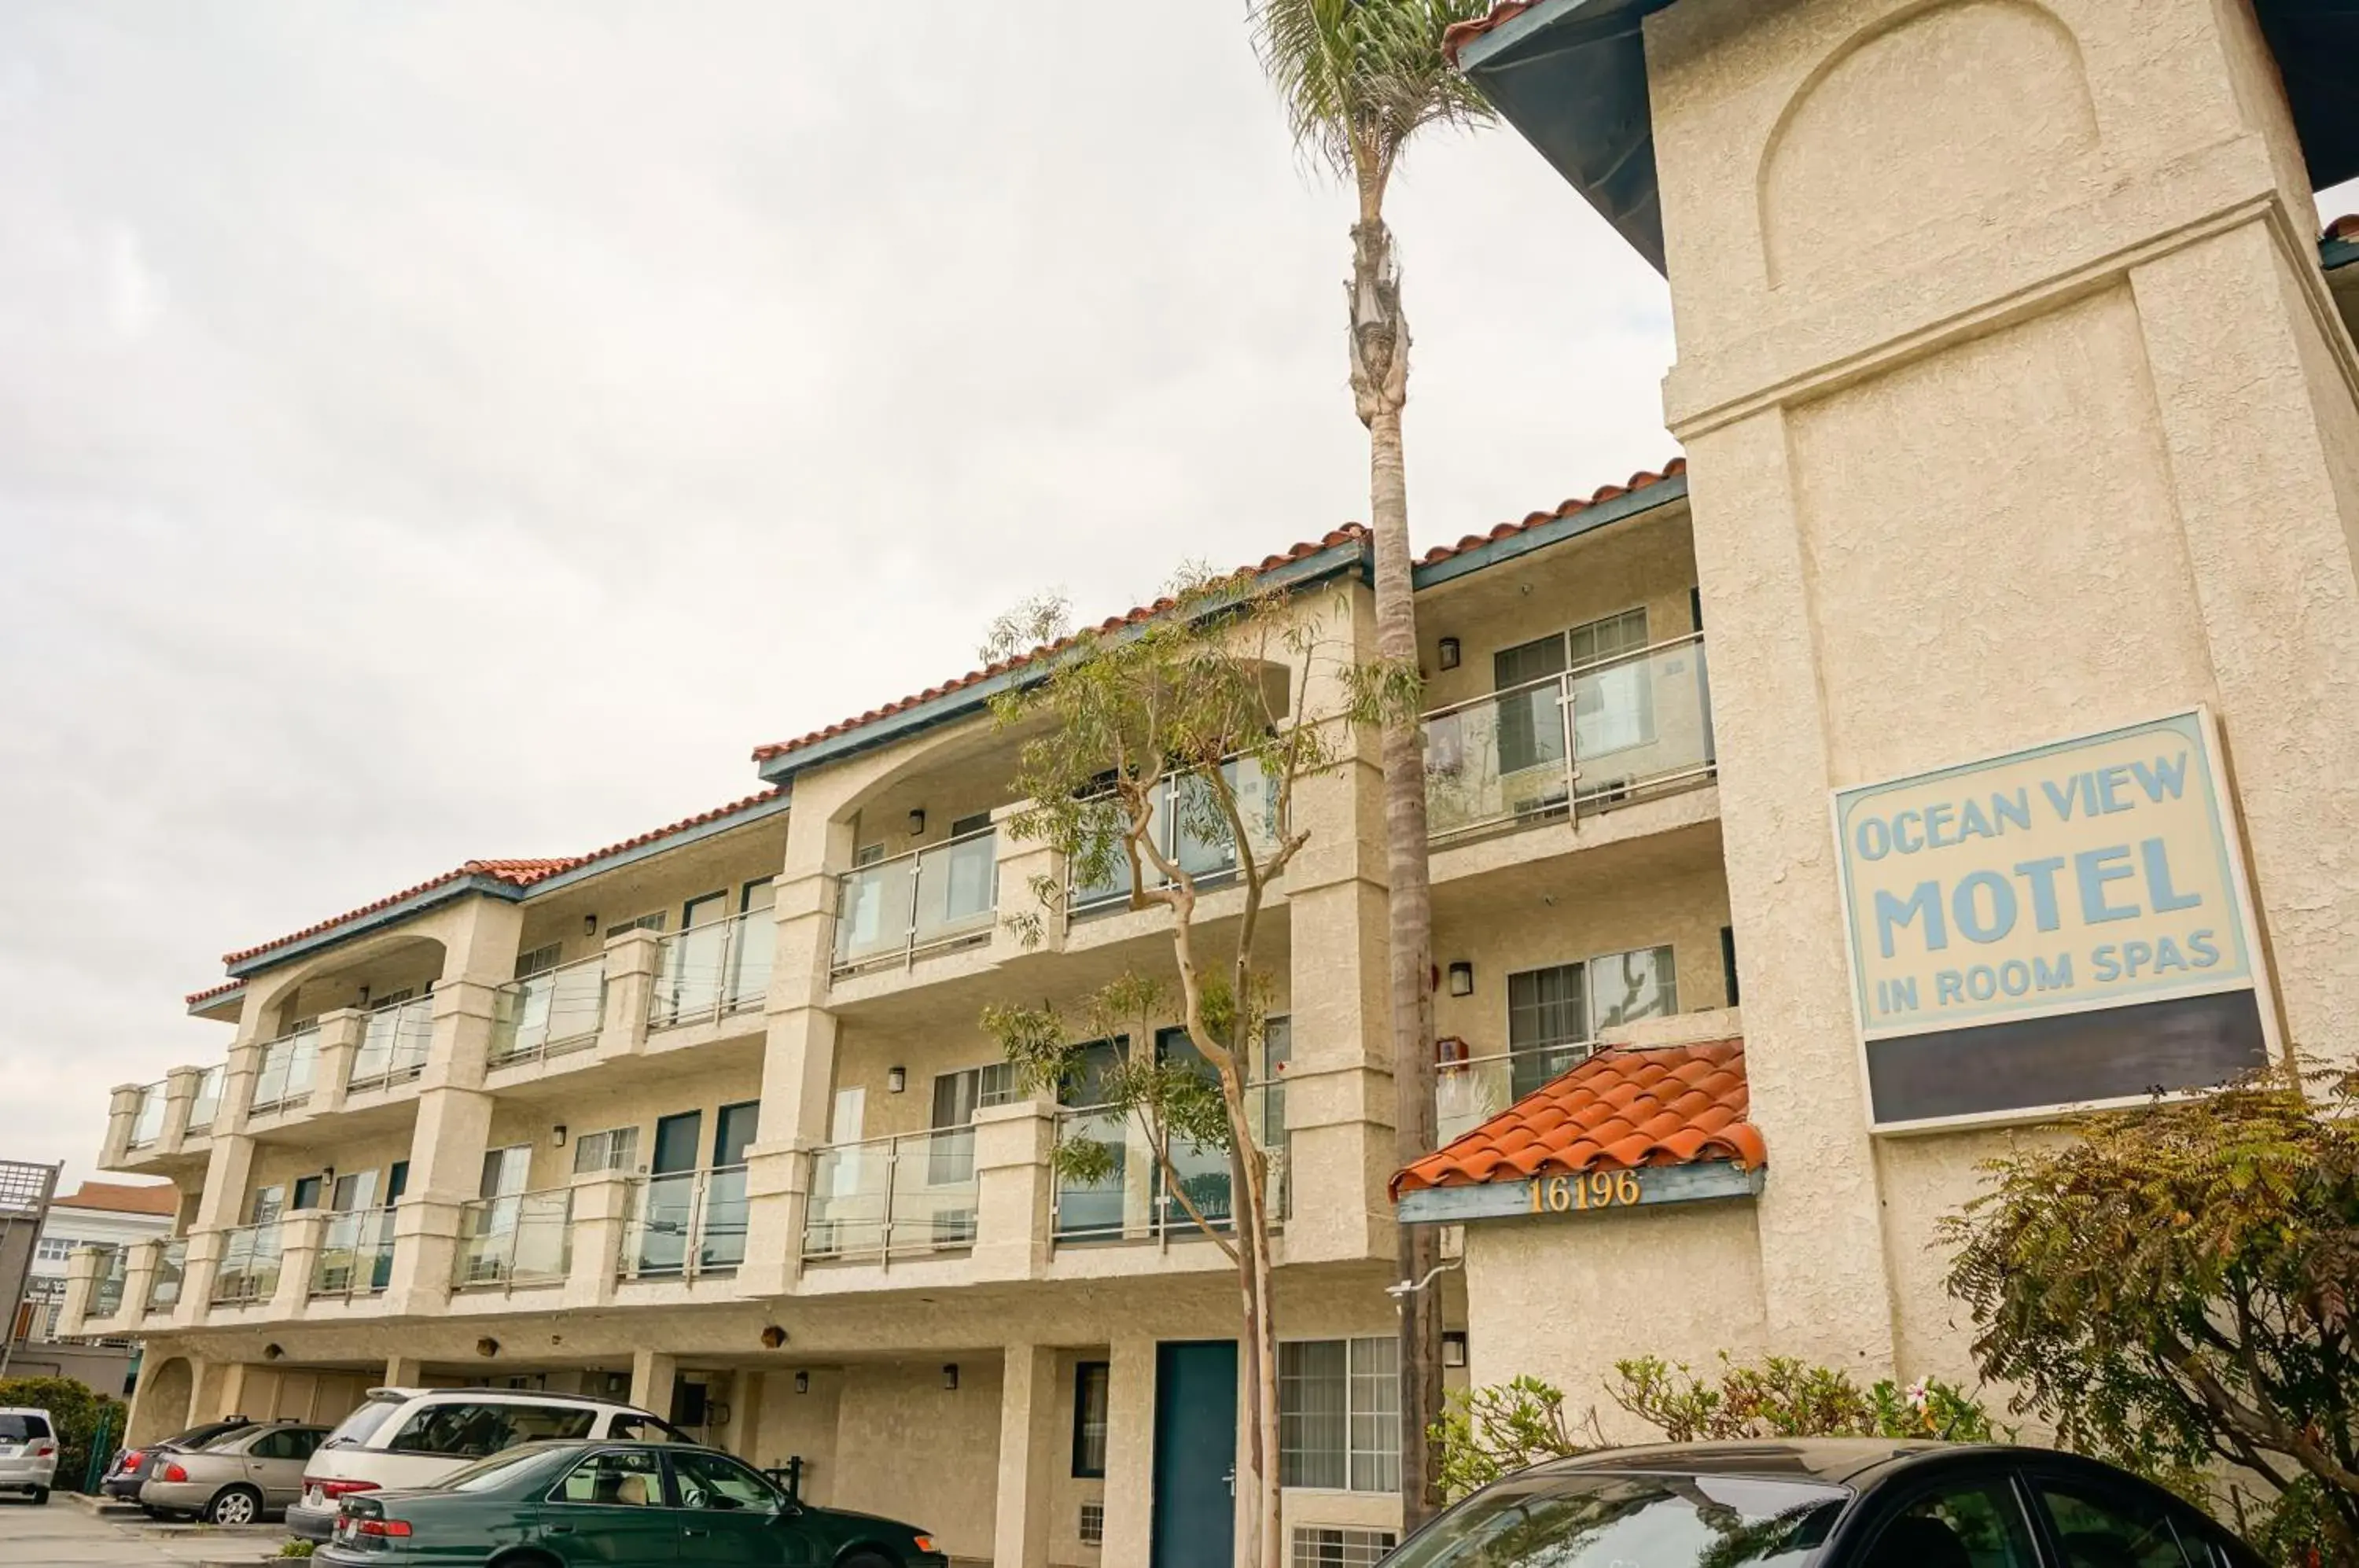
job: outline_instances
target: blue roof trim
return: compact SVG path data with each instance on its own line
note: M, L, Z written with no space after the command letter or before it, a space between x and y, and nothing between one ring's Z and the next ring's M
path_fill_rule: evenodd
M289 942L265 950L225 968L228 975L240 979L403 920L461 898L477 893L520 902L528 889L487 875L476 874L458 877L422 890L395 903Z
M801 770L846 758L901 740L977 712L1003 691L1046 678L1049 661L1037 659L764 761L758 771L763 781L782 785ZM1354 571L1365 581L1373 581L1373 563L1364 539L1331 546L1255 574L1262 585L1294 589Z
M2322 268L2330 271L2359 261L2359 240L2342 238L2329 235L2321 239L2320 249Z
M524 891L527 899L567 889L589 879L656 855L701 842L788 811L791 802L790 795L783 794L735 812L596 859L541 879Z
M189 1015L200 1017L226 1007L242 1006L245 989L242 984L236 988L206 997L202 1000L188 1004L186 1010Z
M1485 541L1438 562L1418 565L1413 572L1414 587L1421 592L1488 568L1503 564L1608 525L1687 499L1688 475L1683 472L1566 516L1559 517L1501 539Z

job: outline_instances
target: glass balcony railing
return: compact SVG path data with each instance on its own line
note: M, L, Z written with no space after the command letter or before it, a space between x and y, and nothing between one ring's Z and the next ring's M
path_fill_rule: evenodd
M976 1238L979 1193L972 1126L822 1147L814 1152L814 1179L802 1244L805 1258L889 1258L973 1247Z
M1445 1145L1580 1064L1595 1048L1588 1041L1566 1043L1437 1063L1435 1082L1438 1142Z
M745 1167L741 1164L698 1171L657 1174L634 1181L619 1261L621 1279L690 1277L734 1270L744 1262L748 1213Z
M1197 1216L1223 1230L1234 1222L1234 1191L1231 1157L1224 1147L1174 1140L1168 1171L1137 1118L1106 1107L1079 1107L1060 1112L1058 1143L1087 1140L1103 1148L1109 1158L1104 1174L1089 1181L1075 1181L1060 1172L1053 1183L1053 1236L1058 1242L1182 1237L1201 1232ZM1288 1139L1285 1128L1285 1084L1270 1082L1246 1090L1256 1142L1270 1158L1269 1192L1272 1217L1282 1221L1289 1205Z
M667 935L660 940L658 964L649 1011L649 1028L661 1029L760 1009L766 1005L776 942L774 913L765 907Z
M155 1270L150 1279L145 1307L146 1312L168 1313L177 1306L181 1295L188 1244L185 1238L175 1238L167 1242L159 1250Z
M87 1316L104 1321L117 1316L123 1309L127 1275L128 1249L121 1245L109 1247L96 1280Z
M191 1137L210 1132L218 1114L225 1074L225 1064L217 1063L204 1071L199 1078L188 1124L188 1134Z
M167 1103L167 1086L164 1082L143 1085L128 1138L127 1149L137 1149L150 1147L159 1139L162 1131Z
M365 1017L362 1040L353 1056L348 1091L362 1092L417 1080L423 1072L432 1038L432 997L418 996L374 1008Z
M1637 799L1707 781L1716 769L1703 638L1696 634L1432 712L1424 718L1430 833L1435 839L1612 809Z
M277 1113L295 1109L310 1102L316 1071L320 1030L312 1025L265 1045L250 1105L251 1114Z
M602 954L537 974L503 985L496 994L490 1062L495 1065L538 1059L593 1046L603 1027L605 988L604 960Z
M460 1245L453 1265L453 1285L460 1288L549 1283L566 1279L571 1259L572 1191L568 1187L473 1200L461 1207Z
M323 1227L320 1249L315 1259L310 1292L313 1297L355 1297L382 1293L390 1283L394 1246L394 1208L389 1207L338 1212L331 1214Z
M863 866L839 876L833 967L838 974L915 960L920 953L986 941L995 918L997 893L996 828L987 828L899 856Z
M216 1304L239 1304L269 1300L277 1291L280 1279L283 1249L282 1225L275 1221L231 1229L223 1234L223 1249L210 1300Z
M1156 798L1152 828L1157 844L1168 860L1200 883L1216 882L1235 873L1238 864L1234 830L1227 826L1215 792L1200 773L1168 779ZM1249 843L1257 856L1266 855L1277 842L1277 795L1257 761L1233 759L1221 769L1249 833ZM1114 855L1103 876L1085 877L1077 872L1069 889L1069 909L1076 914L1110 909L1126 902L1131 893L1129 868L1118 840L1109 839ZM1169 881L1150 862L1140 867L1150 889Z

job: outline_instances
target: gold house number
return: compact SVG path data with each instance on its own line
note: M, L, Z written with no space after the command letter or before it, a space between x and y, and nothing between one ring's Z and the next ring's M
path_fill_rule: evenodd
M1625 1170L1613 1172L1597 1171L1582 1176L1559 1175L1543 1180L1536 1178L1530 1182L1530 1213L1561 1214L1637 1204L1641 1200L1641 1187L1634 1171Z

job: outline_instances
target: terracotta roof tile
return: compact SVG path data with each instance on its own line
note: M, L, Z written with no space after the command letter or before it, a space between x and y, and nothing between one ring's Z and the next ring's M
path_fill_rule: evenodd
M2331 240L2339 240L2359 243L2359 212L2340 217L2327 224L2322 237Z
M171 1183L122 1183L84 1181L74 1192L56 1198L51 1206L114 1213L153 1214L169 1216L178 1213L179 1198L177 1187Z
M1497 0L1489 13L1482 17L1453 24L1444 31L1442 45L1445 55L1455 66L1462 49L1467 44L1532 7L1539 0Z
M1070 645L1071 637L1041 646L1014 659L1000 661L796 738L758 746L752 755L758 763L799 750L1028 664ZM1299 542L1282 553L1265 557L1259 563L1239 569L1258 575L1275 571L1331 548L1364 541L1370 536L1363 525L1353 523L1329 533L1318 540ZM1167 597L1104 620L1093 629L1108 634L1147 619L1169 609L1174 602Z
M188 1006L194 1007L229 994L242 987L245 984L244 979L233 978L213 986L188 995L184 999Z
M1568 498L1551 511L1535 511L1517 522L1499 524L1485 534L1465 536L1453 545L1435 547L1419 559L1419 565L1432 565L1484 545L1513 537L1556 519L1571 517L1601 504L1651 486L1687 472L1684 456L1672 459L1660 473L1642 471L1633 474L1626 484L1603 485L1586 498Z
M1406 1191L1523 1179L1546 1172L1571 1173L1726 1160L1748 1169L1767 1164L1766 1143L1749 1119L1749 1095L1741 1039L1704 1044L1646 1049L1608 1048L1462 1136L1397 1173L1391 1183L1395 1197Z

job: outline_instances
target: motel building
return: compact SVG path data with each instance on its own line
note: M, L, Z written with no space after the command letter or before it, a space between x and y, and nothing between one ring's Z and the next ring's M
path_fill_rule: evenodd
M1336 722L1339 765L1295 799L1310 842L1275 890L1265 946L1280 1004L1256 1090L1284 1170L1278 1280L1287 1545L1302 1568L1371 1563L1397 1531L1393 1227L1442 1225L1452 1381L1541 1375L1586 1402L1617 1356L1786 1353L1875 1376L1973 1376L1933 1228L1976 1189L1975 1163L2067 1106L2199 1089L2293 1049L2346 1061L2359 1034L2359 244L2316 234L2310 189L2359 172L2348 26L2281 0L1542 0L1507 5L1451 40L1462 70L1670 283L1679 351L1664 396L1685 460L1426 554L1415 572L1428 713L1440 1149L1393 1168L1381 810L1375 739ZM179 1187L170 1237L73 1258L64 1328L145 1341L135 1440L225 1411L337 1418L372 1384L511 1384L628 1397L766 1466L800 1459L810 1497L919 1522L960 1558L997 1563L1225 1568L1236 1406L1234 1279L1169 1199L1147 1152L1084 1104L1019 1094L977 1020L989 1003L1071 1001L1125 967L1168 967L1164 917L1083 886L1006 828L1015 745L984 707L1024 664L969 674L756 755L763 792L606 848L555 861L479 861L228 957L228 980L188 1002L227 1034L220 1057L116 1090L101 1164ZM1260 564L1339 650L1374 647L1367 539L1345 529ZM1077 1130L1118 1145L1114 1176L1069 1184L1049 1155ZM1180 1150L1190 1195L1220 1208L1224 1161ZM1332 722L1342 696L1321 677L1290 684L1297 713ZM1176 846L1217 877L1225 845Z

